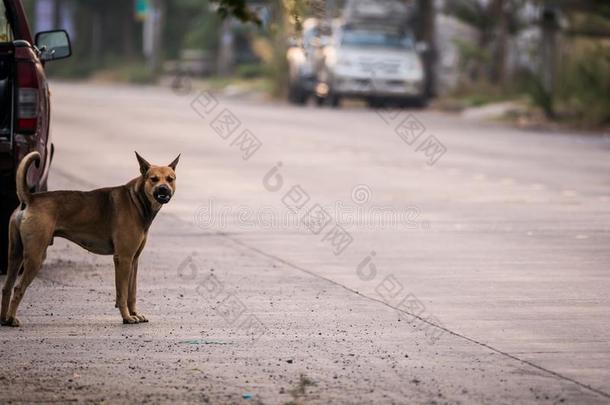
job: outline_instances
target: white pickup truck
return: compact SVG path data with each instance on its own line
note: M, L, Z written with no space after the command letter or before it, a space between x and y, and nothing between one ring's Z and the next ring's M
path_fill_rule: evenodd
M424 65L421 55L427 48L425 44L416 42L409 29L409 11L404 2L387 0L383 1L352 0L346 5L343 18L335 21L333 25L332 34L322 52L322 61L318 63L316 96L334 106L339 106L342 98L360 98L375 106L391 102L421 106L426 104L426 81Z

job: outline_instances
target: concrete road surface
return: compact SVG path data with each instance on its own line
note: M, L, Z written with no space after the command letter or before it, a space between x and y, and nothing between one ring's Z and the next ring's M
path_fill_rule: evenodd
M84 189L121 184L138 175L134 149L156 164L167 164L180 152L177 195L154 222L140 265L139 306L151 323L124 326L115 307L112 258L92 255L61 239L56 239L41 274L27 293L20 311L21 329L0 328L0 388L3 402L244 403L377 403L596 404L610 401L610 137L521 131L429 111L374 111L356 107L338 110L305 108L191 92L175 93L167 89L53 83L55 153L51 189Z

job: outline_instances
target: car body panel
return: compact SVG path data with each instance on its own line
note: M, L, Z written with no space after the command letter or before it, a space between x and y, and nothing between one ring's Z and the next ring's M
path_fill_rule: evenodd
M15 66L20 63L33 65L36 72L38 84L38 112L36 133L31 134L19 133L13 130L8 139L2 138L0 150L0 168L2 168L2 176L8 179L9 185L2 190L10 193L14 191L14 185L9 182L14 176L16 168L25 155L32 151L38 151L41 155L42 161L39 165L32 167L28 175L28 182L35 189L45 189L51 162L50 117L50 93L48 83L44 69L44 65L32 44L32 37L23 7L20 0L3 0L11 21L15 41L25 41L14 47L14 60ZM18 96L14 76L12 81L13 95L13 112L15 107ZM13 113L13 122L17 119Z
M6 16L10 30L5 30L0 48L0 143L0 274L6 270L8 246L8 223L10 215L18 205L15 189L15 176L17 168L22 159L30 152L37 151L41 157L41 161L31 167L27 176L28 186L35 191L45 191L53 153L53 147L50 136L51 95L44 67L44 58L50 60L61 59L72 54L68 35L63 31L67 44L53 48L41 48L48 52L43 54L33 43L26 15L20 0L0 0L6 11ZM57 49L62 49L66 52L56 58L52 57Z

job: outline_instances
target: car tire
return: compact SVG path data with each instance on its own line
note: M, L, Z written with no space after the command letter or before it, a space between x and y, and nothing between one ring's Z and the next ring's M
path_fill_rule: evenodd
M337 95L331 94L328 99L329 99L329 103L331 107L336 108L340 108L341 106L341 97Z
M371 97L366 100L369 108L376 108L374 109L383 108L385 105L384 100L380 98L375 97Z
M291 103L297 105L305 105L307 102L308 96L306 92L301 88L297 86L291 86L289 90L288 98Z
M9 196L1 196L3 197L0 202L0 274L6 274L8 261L8 230L10 217L16 207L17 207L18 203L16 196L17 195L9 194Z
M410 104L413 108L420 109L426 108L428 105L428 99L424 96L420 96L422 97L417 97L411 100L410 99Z

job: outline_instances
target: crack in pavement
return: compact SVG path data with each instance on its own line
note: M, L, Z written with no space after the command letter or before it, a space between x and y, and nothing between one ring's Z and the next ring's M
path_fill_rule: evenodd
M417 315L391 305L377 298L369 296L340 283L299 266L281 258L263 251L255 247L253 247L235 238L218 231L218 235L228 239L237 244L268 258L276 261L317 278L333 284L370 301L378 303L397 311L419 319L433 327L437 328L457 337L485 348L501 355L549 374L563 380L570 382L607 398L610 398L610 394L574 379L546 368L538 365L530 361L522 359L509 353L496 348L488 344L449 329L431 322Z
M397 311L416 318L432 327L439 329L449 334L484 348L505 357L541 371L561 380L567 381L587 390L606 398L610 399L610 394L604 391L577 380L544 367L499 349L488 344L445 327L436 324L424 318L389 304L380 299L369 296L338 282L295 264L278 256L268 253L260 249L250 245L225 232L215 231L211 235L219 236L260 255L272 260L283 264L288 267L329 283L370 301L377 303ZM68 180L89 188L97 188L98 186L54 166L53 171L62 176ZM165 216L169 216L178 221L189 226L193 226L191 222L186 221L174 214L166 213ZM210 236L210 233L201 235ZM190 236L196 236L196 234Z

